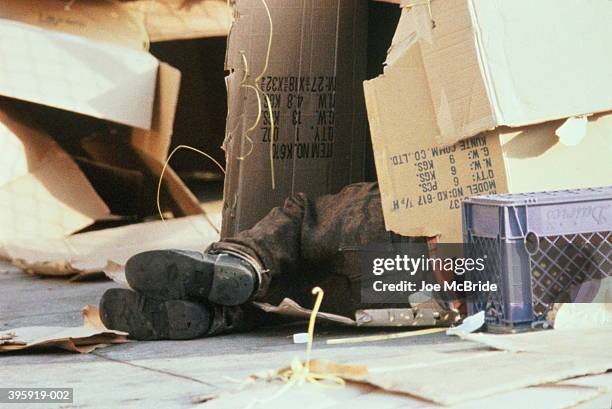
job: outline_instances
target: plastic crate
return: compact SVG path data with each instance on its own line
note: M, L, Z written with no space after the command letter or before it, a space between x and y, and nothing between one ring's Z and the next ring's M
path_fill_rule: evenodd
M597 188L518 194L502 194L474 197L465 200L463 204L463 224L464 238L476 254L487 256L486 269L476 277L498 284L498 292L491 292L483 299L468 302L468 310L470 314L484 310L487 326L497 326L501 329L514 329L529 327L542 320L553 303L566 301L571 287L587 280L612 276L612 186Z

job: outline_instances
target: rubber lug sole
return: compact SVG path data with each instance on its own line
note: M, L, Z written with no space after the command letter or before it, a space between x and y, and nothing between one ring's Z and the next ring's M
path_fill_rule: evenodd
M245 262L238 258L227 254L214 255L191 251L177 250L156 250L137 254L129 259L126 265L126 278L131 288L150 297L161 300L180 299L204 299L214 303L229 306L239 305L248 301L256 286L256 276L249 265Z
M162 339L181 340L193 339L205 335L209 330L212 320L211 311L203 305L197 303L181 300L160 301L143 296L131 290L114 288L106 291L100 300L100 316L103 323L107 328L129 333L130 337L139 340L158 340Z

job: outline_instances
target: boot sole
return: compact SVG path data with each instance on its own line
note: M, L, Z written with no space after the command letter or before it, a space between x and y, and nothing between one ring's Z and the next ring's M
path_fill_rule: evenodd
M139 340L158 340L162 339L181 340L193 339L205 335L209 329L212 321L211 312L205 306L192 302L179 300L161 301L152 299L141 295L131 290L114 288L106 291L100 300L100 316L103 323L107 328L129 333L130 337Z
M243 304L248 300L255 289L256 282L254 276L242 262L233 261L233 266L223 261L231 256L223 255L211 256L198 252L178 250L156 250L137 254L129 259L126 265L126 278L131 288L150 297L161 300L179 299L204 299L221 305L232 306ZM216 257L215 262L209 257Z

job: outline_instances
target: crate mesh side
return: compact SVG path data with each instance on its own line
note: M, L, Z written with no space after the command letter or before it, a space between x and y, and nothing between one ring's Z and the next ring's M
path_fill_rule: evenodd
M474 273L477 280L488 281L492 284L495 283L498 287L498 291L489 291L486 300L477 300L472 305L474 312L485 311L486 322L489 324L502 324L504 317L503 303L502 296L503 291L502 276L501 247L499 239L475 236L472 237L475 253L479 256L486 256L487 260L487 268L482 272Z
M539 238L537 251L530 257L532 294L533 294L534 313L537 318L545 314L554 302L570 302L570 290L576 285L588 280L612 276L612 231L546 236Z

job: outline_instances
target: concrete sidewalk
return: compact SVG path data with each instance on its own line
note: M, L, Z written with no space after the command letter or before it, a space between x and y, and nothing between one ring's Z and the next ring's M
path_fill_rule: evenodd
M82 355L56 350L0 354L0 387L74 387L74 404L60 406L64 408L156 408L193 407L192 398L203 394L214 393L236 385L231 379L240 380L253 373L288 365L294 356L303 356L305 345L293 345L291 335L296 332L305 332L306 324L261 329L251 333L231 335L188 341L133 342L113 346ZM81 310L87 304L97 304L104 290L118 285L109 281L73 282L63 279L31 276L6 265L0 265L0 326L3 331L16 327L33 326L77 326L82 323ZM397 340L362 344L358 346L326 346L324 341L330 338L382 333L378 331L327 326L318 328L314 357L349 362L354 358L394 356L406 348L443 343L450 348L469 347L469 343L461 342L442 333ZM37 404L36 407L61 407L56 405ZM11 409L22 405L12 404Z

